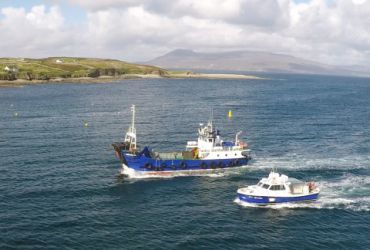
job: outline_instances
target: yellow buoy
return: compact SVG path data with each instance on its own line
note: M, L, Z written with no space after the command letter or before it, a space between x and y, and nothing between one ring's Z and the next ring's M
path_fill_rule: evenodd
M88 127L88 123L86 121L84 124L84 127Z
M230 109L228 113L228 118L232 118L232 111Z
M18 116L18 113L16 112L14 112L14 116Z

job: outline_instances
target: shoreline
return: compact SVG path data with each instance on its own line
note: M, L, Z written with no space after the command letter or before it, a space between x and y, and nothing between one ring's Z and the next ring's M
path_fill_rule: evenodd
M257 80L261 80L266 78L264 78L251 75L231 74L218 74L194 73L186 72L184 73L172 73L168 75L163 76L155 74L129 74L117 76L109 76L91 77L69 78L57 78L46 80L31 80L19 79L11 81L7 80L0 80L0 88L6 88L23 87L27 85L47 84L54 83L79 83L83 84L88 83L102 83L113 82L122 80L145 79L163 79L167 78L172 79L183 79L187 78L198 79L234 79Z
M175 72L170 74L167 78L189 78L208 79L243 79L258 80L262 80L266 78L259 77L252 75L237 74L217 73L194 73L192 72L178 73Z

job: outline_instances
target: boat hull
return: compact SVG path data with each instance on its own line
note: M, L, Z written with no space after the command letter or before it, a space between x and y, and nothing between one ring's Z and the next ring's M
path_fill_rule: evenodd
M299 195L284 197L263 196L256 196L248 195L240 193L237 193L238 197L238 199L242 202L250 204L262 205L277 204L282 203L303 202L318 200L319 192L315 192L317 193L311 193L307 195Z
M195 159L170 159L166 160L149 158L144 156L140 156L125 154L123 163L130 168L140 171L170 171L193 170L199 170L225 168L239 167L245 165L247 165L250 159L248 158L242 158L220 159L205 160Z

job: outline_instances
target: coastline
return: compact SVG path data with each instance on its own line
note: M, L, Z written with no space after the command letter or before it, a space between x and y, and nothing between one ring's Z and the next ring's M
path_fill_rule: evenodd
M259 77L252 75L237 74L215 73L203 73L183 72L179 73L175 72L171 72L168 77L169 78L191 78L210 79L250 79L252 80L257 79L261 80L266 78Z
M89 77L67 78L57 78L46 80L31 80L19 79L10 81L8 80L0 80L0 88L4 88L23 87L27 85L47 84L52 83L79 83L83 84L90 83L104 83L118 81L122 80L143 79L159 79L163 78L182 79L186 78L203 79L234 79L257 80L261 80L266 78L263 78L251 75L231 74L213 74L185 72L178 73L174 72L167 75L162 76L157 74L129 74L117 76L109 76Z

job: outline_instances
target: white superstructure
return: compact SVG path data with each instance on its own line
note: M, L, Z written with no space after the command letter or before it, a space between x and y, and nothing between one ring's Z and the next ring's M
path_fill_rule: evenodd
M251 151L247 148L247 144L240 141L238 137L242 132L238 132L235 137L235 142L223 141L219 134L218 130L214 129L213 122L212 120L209 120L207 125L200 124L200 128L198 130L198 141L188 141L186 148L188 150L198 150L198 159L223 159L240 158L244 158Z
M302 201L313 200L317 199L320 190L314 182L304 182L297 179L288 177L288 176L271 171L267 178L263 178L259 181L257 185L253 185L238 189L237 192L240 200L251 203L276 203L298 201Z

